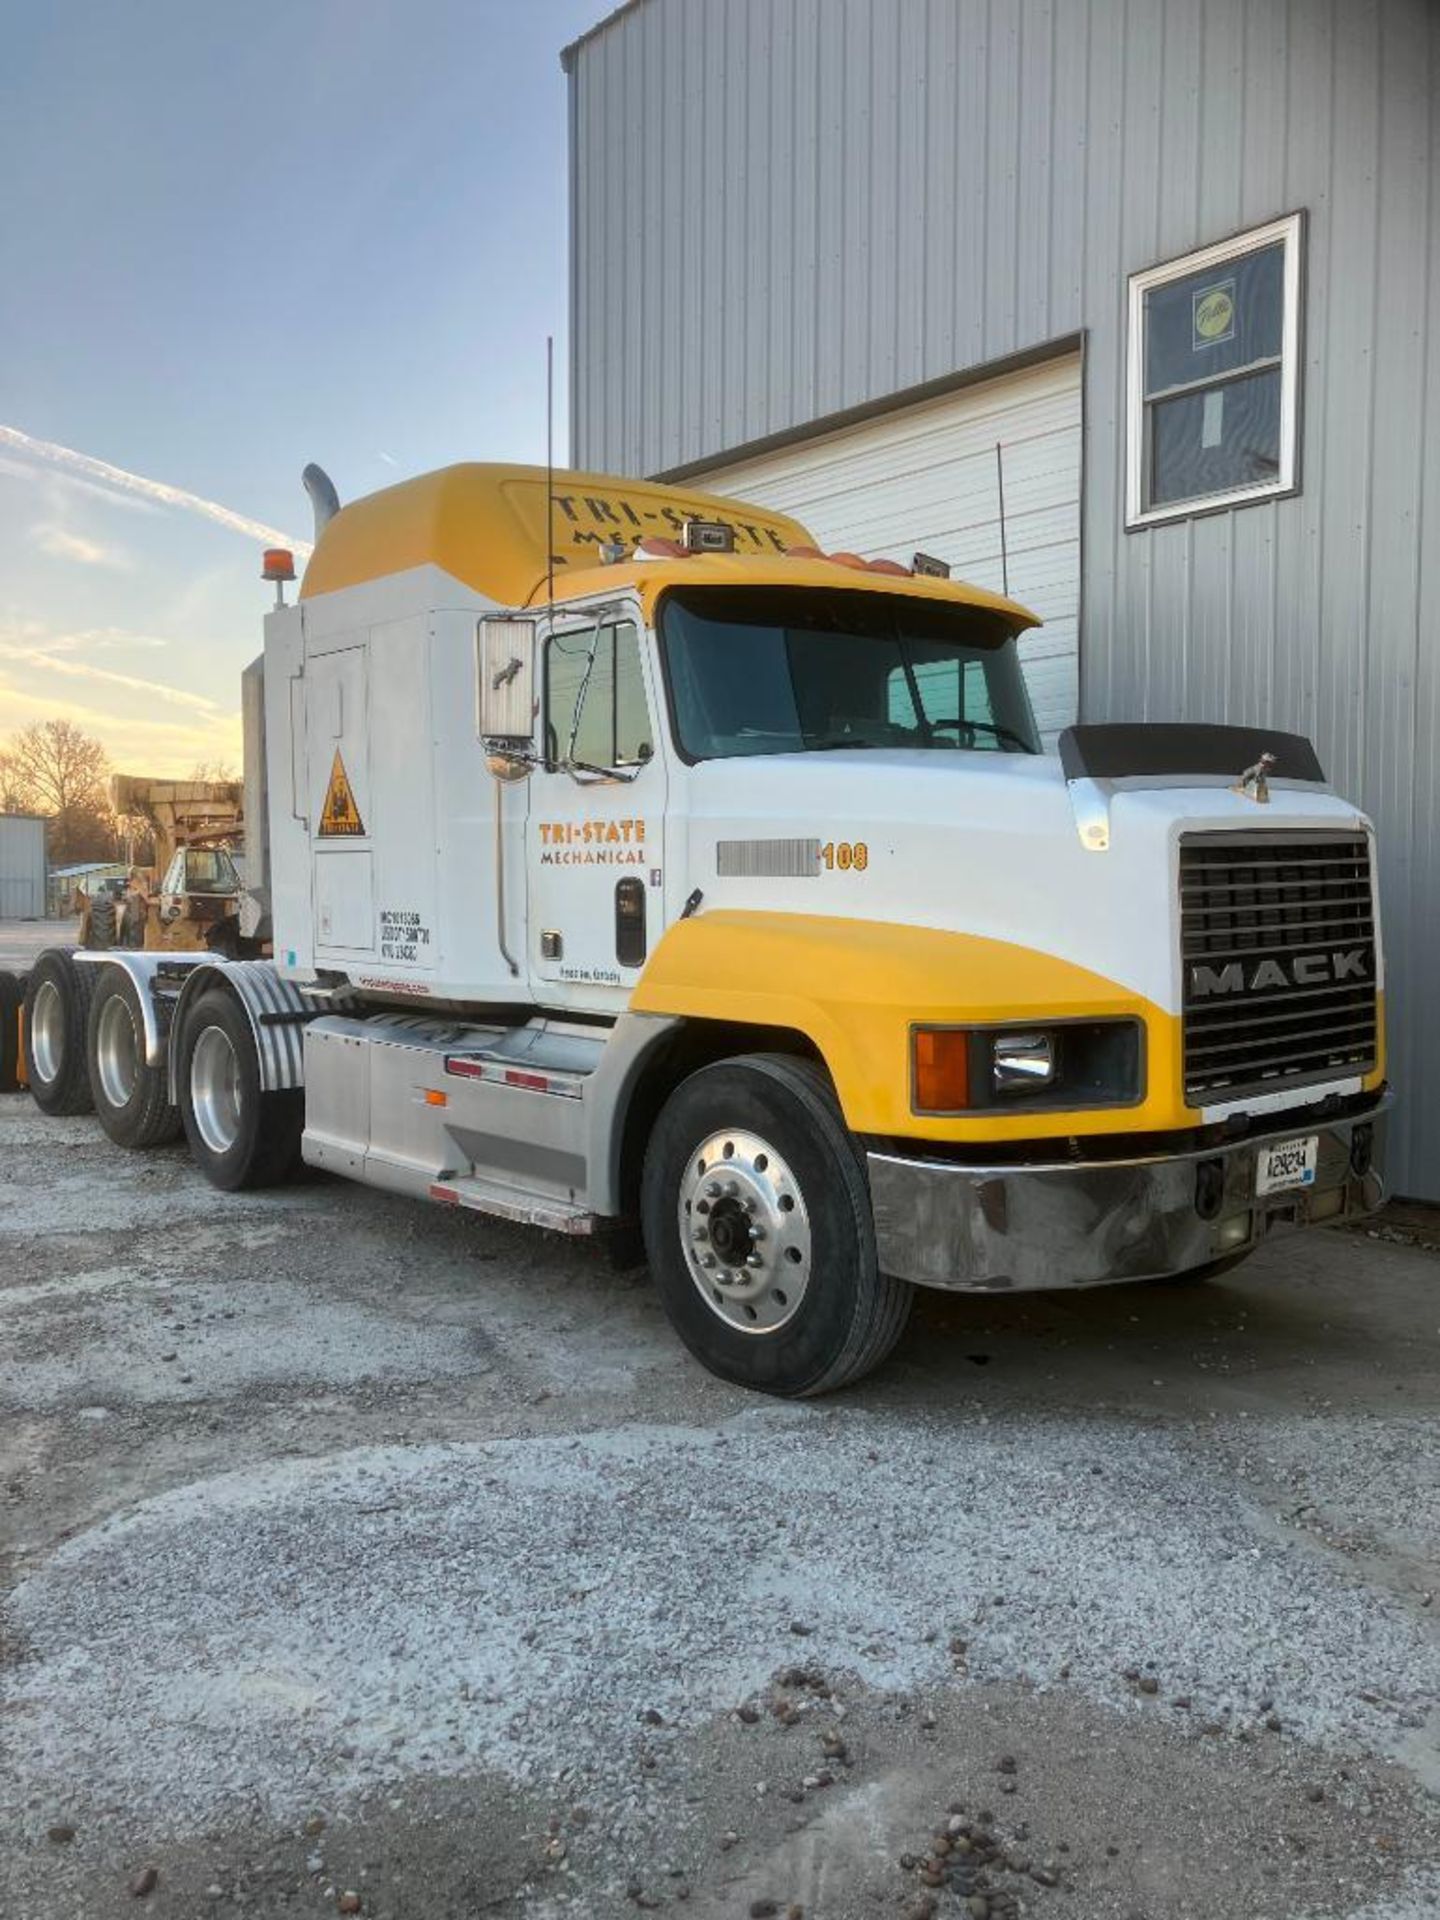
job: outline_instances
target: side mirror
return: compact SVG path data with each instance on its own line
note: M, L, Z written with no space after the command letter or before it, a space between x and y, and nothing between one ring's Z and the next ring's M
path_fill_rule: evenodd
M477 671L477 732L484 742L530 742L534 733L534 668L537 622L528 618L482 617L477 623L476 655Z

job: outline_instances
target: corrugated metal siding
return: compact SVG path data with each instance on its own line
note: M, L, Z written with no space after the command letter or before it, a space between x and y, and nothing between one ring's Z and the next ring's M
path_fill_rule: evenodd
M43 919L46 909L46 821L38 817L0 814L0 919Z
M651 473L698 461L849 407L1086 330L1082 706L1089 717L1267 720L1312 733L1336 782L1374 813L1380 831L1395 1070L1405 1092L1392 1166L1401 1188L1440 1199L1440 1025L1423 1008L1440 943L1440 9L1419 0L842 0L644 0L578 49L572 65L574 454L580 464ZM1126 274L1297 207L1308 213L1301 477L1299 496L1129 535L1124 530L1123 417Z

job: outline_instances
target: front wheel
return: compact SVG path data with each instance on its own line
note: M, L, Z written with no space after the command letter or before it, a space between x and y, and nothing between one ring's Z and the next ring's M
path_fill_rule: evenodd
M254 1039L247 1015L234 995L222 987L203 992L183 1018L177 1076L182 1124L193 1156L212 1186L230 1191L281 1184L298 1162L303 1119L303 1092L298 1089L263 1091Z
M818 1395L858 1379L883 1362L904 1328L913 1295L909 1284L879 1273L869 1195L863 1168L825 1075L808 1061L780 1055L751 1055L704 1068L680 1085L659 1115L648 1146L642 1180L642 1213L647 1254L668 1316L684 1343L711 1372L740 1385L787 1397Z

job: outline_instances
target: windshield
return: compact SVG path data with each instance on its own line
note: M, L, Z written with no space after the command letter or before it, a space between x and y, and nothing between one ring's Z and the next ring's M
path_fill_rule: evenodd
M197 893L225 893L238 890L238 876L228 853L220 849L189 849L185 852L182 869L184 890Z
M1004 617L986 610L884 594L793 589L679 590L666 597L660 615L661 644L678 744L689 760L850 748L900 747L952 752L958 749L1034 753L1041 751L1012 633Z

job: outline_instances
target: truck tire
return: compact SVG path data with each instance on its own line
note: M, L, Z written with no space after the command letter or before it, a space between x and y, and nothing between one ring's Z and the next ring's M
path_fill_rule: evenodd
M0 972L0 1093L13 1093L20 1090L20 1013L24 997L24 978L8 972Z
M93 1104L103 1129L112 1141L127 1148L145 1149L176 1140L181 1130L179 1110L170 1102L166 1068L146 1065L144 1023L137 984L115 964L98 967L99 977L92 996L87 1031L87 1058Z
M785 1397L815 1396L857 1380L883 1362L904 1329L913 1296L910 1284L879 1273L868 1189L862 1164L824 1073L808 1061L759 1053L705 1067L680 1084L662 1109L649 1140L642 1176L642 1221L648 1257L667 1314L684 1344L711 1372L736 1384Z
M118 923L115 903L112 897L99 897L91 901L88 936L85 943L88 948L94 950L109 950L117 944Z
M86 1042L89 1007L95 984L93 968L77 964L69 952L53 949L40 954L28 974L24 1006L26 1071L33 1097L43 1111L53 1116L79 1115L92 1110Z
M283 1183L298 1163L305 1100L301 1089L263 1091L255 1045L248 1016L233 994L219 986L202 993L185 1015L178 1039L177 1082L181 1120L192 1155L211 1184L225 1191L259 1188Z

